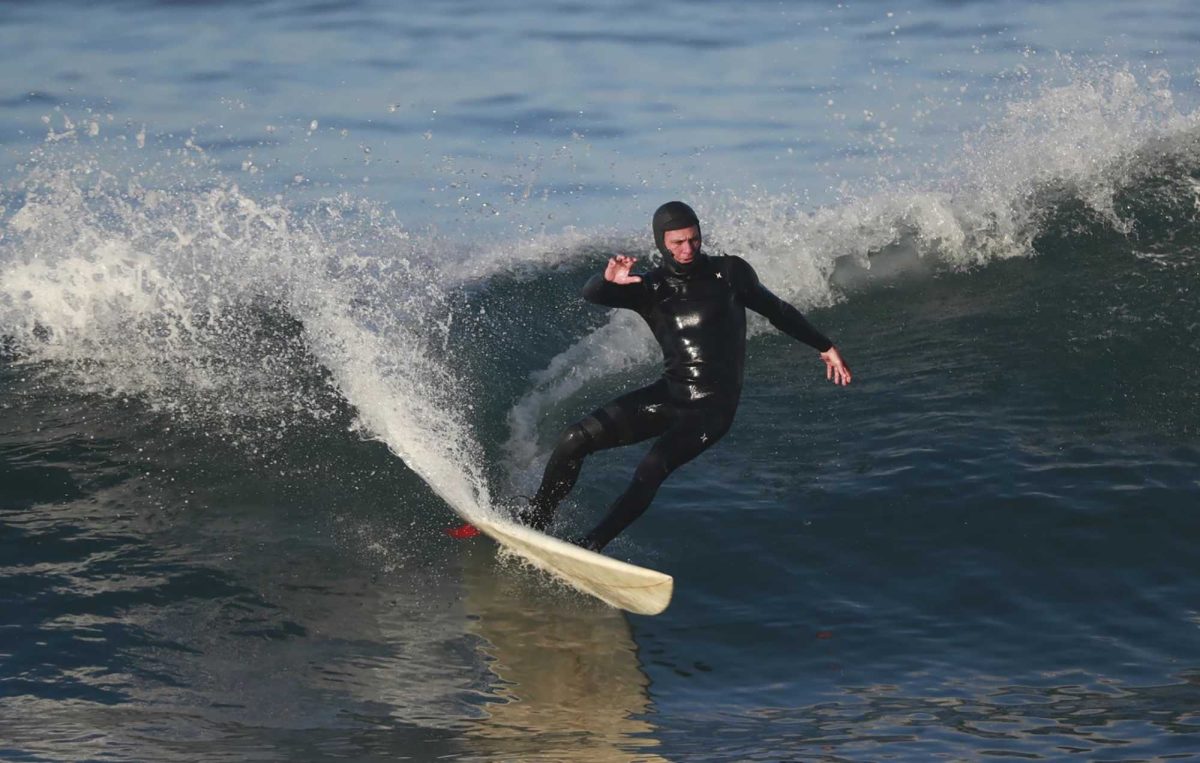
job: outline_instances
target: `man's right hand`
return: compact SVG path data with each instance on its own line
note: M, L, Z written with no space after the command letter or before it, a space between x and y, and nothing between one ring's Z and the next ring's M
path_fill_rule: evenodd
M642 280L640 276L630 275L630 271L638 258L621 255L615 255L609 259L604 274L605 280L620 285L638 283Z

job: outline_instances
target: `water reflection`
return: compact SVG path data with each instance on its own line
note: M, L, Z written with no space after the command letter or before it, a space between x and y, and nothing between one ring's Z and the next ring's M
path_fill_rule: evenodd
M483 758L525 760L659 761L655 728L645 717L653 711L648 678L642 670L629 623L623 613L564 589L537 574L517 568L514 563L497 561L492 544L482 540L464 552L465 609L471 619L470 630L483 640L479 648L496 680L483 717L469 729L467 748Z
M1191 759L1200 744L1200 673L1187 673L1175 684L1130 688L1093 676L1074 675L1089 683L1052 686L1009 685L983 690L978 686L956 686L954 696L905 697L900 686L878 686L847 689L843 698L800 708L740 708L697 714L687 723L659 730L663 754L693 760L892 760L971 759L1001 757L1039 760L1074 759L1144 760L1182 757ZM708 729L718 724L723 729L717 745ZM707 739L704 750L692 749L697 738Z

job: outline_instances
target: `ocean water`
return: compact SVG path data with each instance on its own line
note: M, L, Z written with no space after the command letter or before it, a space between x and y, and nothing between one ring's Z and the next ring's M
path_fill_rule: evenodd
M1200 7L1180 2L528 2L0 3L0 759L16 761L534 761L1200 760L1200 307ZM856 375L849 389L830 386L814 353L755 321L740 414L727 439L668 480L651 508L607 553L675 575L675 602L655 618L619 613L500 557L490 542L446 537L460 510L503 513L533 488L560 427L658 372L657 350L638 319L584 305L577 290L617 250L653 261L649 214L673 197L698 208L710 251L737 253L836 341ZM592 456L555 532L587 529L622 489L643 449L635 447Z

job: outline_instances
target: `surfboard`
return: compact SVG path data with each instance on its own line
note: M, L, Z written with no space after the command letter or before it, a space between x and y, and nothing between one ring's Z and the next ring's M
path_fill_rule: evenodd
M668 608L673 592L673 577L667 574L621 561L552 537L523 525L508 522L471 518L470 523L511 552L576 589L593 596L614 607L637 614L656 615Z

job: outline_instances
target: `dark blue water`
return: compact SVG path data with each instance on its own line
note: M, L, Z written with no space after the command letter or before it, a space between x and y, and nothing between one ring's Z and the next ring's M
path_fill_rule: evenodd
M1200 534L1200 308L1200 128L1193 55L1200 15L1189 3L648 4L139 4L0 4L0 760L1159 760L1200 758L1200 562L1191 545ZM511 496L531 492L560 427L657 373L656 349L639 320L584 305L577 289L616 250L651 259L648 215L667 198L686 198L702 213L708 249L745 255L766 282L835 339L856 374L849 389L829 385L813 352L755 322L741 410L727 439L667 481L651 509L608 552L675 575L676 599L661 617L626 616L497 556L489 541L451 541L452 509L501 512ZM588 528L623 487L642 450L596 454L562 512L559 534Z

